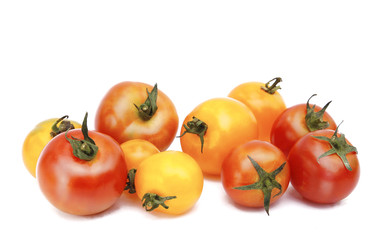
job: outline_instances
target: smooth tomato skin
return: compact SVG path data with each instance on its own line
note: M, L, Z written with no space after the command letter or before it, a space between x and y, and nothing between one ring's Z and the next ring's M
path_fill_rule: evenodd
M347 170L339 156L335 154L330 155L317 160L320 155L326 152L331 148L328 142L316 139L312 136L325 136L330 138L334 134L334 130L319 130L310 133L301 138L294 146L291 150L288 159L291 170L291 183L298 193L306 199L313 202L329 204L337 202L347 197L354 189L358 182L360 174L360 167L356 152L348 153L346 156L352 168L352 171ZM347 139L349 145L350 143Z
M264 90L262 90L262 87L265 87L265 84L260 82L248 82L240 85L235 88L230 92L228 96L242 102L251 109L255 116L257 120L258 124L258 135L260 140L270 141L270 137L271 131L273 124L276 119L286 108L286 106L282 97L277 91L273 94L269 94Z
M127 171L122 150L119 145L115 140L108 136L99 132L89 131L89 135L95 142L99 149L97 154L93 160L89 161L82 160L74 156L72 148L70 144L65 137L65 133L56 136L44 149L38 161L37 170L37 179L42 192L52 205L64 212L76 215L89 215L98 213L104 211L114 204L121 195L125 186L127 177ZM83 140L82 130L70 130L67 135L69 139L72 136Z
M278 147L279 149L283 151L286 156L288 156L289 151L298 140L310 132L306 125L305 119L306 113L306 104L299 104L286 109L281 113L275 121L272 127L271 134L271 143ZM337 126L335 122L331 116L325 111L323 118L323 120L328 122L330 126L326 129L331 129L335 130ZM315 106L315 112L319 112L322 108L318 106ZM311 108L315 105L309 104Z
M134 104L138 106L144 103L147 98L146 88L150 93L154 87L147 84L138 82L121 82L110 89L101 101L96 114L95 123L95 127L97 131L110 135L121 144L126 141L134 139L143 139L148 141L155 145L160 151L164 151L170 146L176 135L178 127L178 117L174 103L162 91L158 90L157 104L158 109L152 118L146 121L139 117L138 111Z
M282 171L276 176L275 180L281 184L282 188L282 192L280 195L273 197L280 191L274 187L271 194L271 204L279 199L284 194L288 187L290 179L290 168L286 158L282 152L276 147L267 141L254 140L239 146L235 149L223 163L221 175L221 180L225 191L234 202L242 206L251 207L264 207L264 193L260 190L238 190L232 188L252 184L258 181L259 177L255 169L249 160L248 155L254 160L267 172L271 172L275 170L284 163L287 162Z
M40 154L44 148L52 138L50 134L52 130L51 128L58 119L57 118L53 118L41 122L36 125L34 129L29 132L24 141L22 151L23 161L25 166L29 172L33 177L36 177L36 167L38 159ZM81 128L80 124L74 121L70 121L75 128Z
M257 122L255 117L248 107L236 100L229 98L215 98L206 101L198 105L184 120L183 125L192 120L193 115L194 116L206 123L208 128L204 138L203 154L201 151L201 142L199 136L195 134L187 133L180 138L182 150L193 157L198 163L205 174L219 176L221 171L222 162L228 155L232 149L239 145L252 140L257 139ZM185 130L182 125L181 136Z
M190 210L196 203L200 197L203 189L203 174L197 162L190 155L177 151L166 151L152 155L146 159L140 164L135 176L135 187L137 195L141 200L145 193L155 193L162 197L173 196L177 197L174 199L168 200L164 203L170 207L166 209L160 206L154 210L165 213L175 215L180 215Z
M140 163L144 160L150 156L159 152L160 152L158 148L156 147L151 143L145 140L141 139L133 139L135 140L130 140L123 143L120 146L124 154L127 167L127 170L130 170L134 168L137 169Z

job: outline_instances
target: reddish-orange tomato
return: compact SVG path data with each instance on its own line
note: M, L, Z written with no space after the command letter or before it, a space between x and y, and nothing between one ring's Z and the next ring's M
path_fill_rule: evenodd
M279 149L283 151L286 156L288 156L289 151L298 140L305 135L310 132L327 128L330 129L336 129L336 124L330 115L325 111L331 102L329 102L322 108L312 104L309 104L310 99L316 95L312 95L309 99L306 104L299 104L286 109L286 110L281 113L274 123L271 132L271 143L278 147Z
M254 114L257 120L258 124L258 130L259 140L270 141L270 135L273 124L275 120L286 108L286 106L281 95L276 91L281 88L277 84L281 82L281 78L275 78L265 84L258 82L252 82L244 83L238 86L231 91L228 96L233 98L242 102L250 108ZM272 82L274 83L270 86L268 85Z
M255 140L236 147L223 163L221 174L221 179L225 190L229 197L236 203L243 206L252 207L264 207L267 213L269 213L269 205L274 202L282 196L288 188L290 177L289 165L285 156L277 147L266 141Z
M206 101L200 104L185 118L181 131L181 139L180 139L182 150L193 157L199 164L202 170L206 174L219 176L223 160L227 157L231 150L237 146L246 142L257 138L257 122L251 110L244 104L236 100L229 98L215 98Z
M107 134L111 136L120 143L134 139L143 139L149 141L161 151L165 150L170 146L176 135L178 127L178 116L174 105L170 99L161 91L157 89L157 84L153 87L147 84L138 82L122 82L112 87L105 96L101 102L96 114L95 125L97 131Z
M83 130L77 129L62 133L54 138L46 145L39 158L37 168L37 179L41 190L50 203L59 209L70 214L81 215L86 215L95 214L104 211L114 204L121 195L126 184L127 174L126 164L124 158L123 153L119 145L114 139L107 135L97 132L87 130L83 122Z

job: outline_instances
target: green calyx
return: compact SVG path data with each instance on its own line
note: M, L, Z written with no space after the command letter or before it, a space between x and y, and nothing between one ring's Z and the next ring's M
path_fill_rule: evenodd
M269 81L265 84L265 87L262 87L260 88L270 94L273 94L278 90L282 88L280 86L276 86L281 82L282 82L282 78L278 77L276 77ZM271 82L272 84L270 87Z
M313 94L308 100L306 106L307 113L306 114L305 119L306 125L310 132L318 130L321 130L326 128L330 126L328 122L323 120L323 117L326 110L331 102L330 100L320 111L316 112L314 111L315 109L315 105L311 108L309 104L310 99L315 96L317 94Z
M90 138L88 134L87 121L88 113L86 113L82 124L82 131L84 139L79 139L72 136L69 139L67 135L69 130L66 131L65 136L65 137L71 145L73 150L73 154L80 159L88 161L93 160L96 155L98 151L98 147L95 143L93 139Z
M130 170L129 171L128 173L126 185L124 190L130 192L128 193L132 194L136 193L135 184L135 175L137 170L134 168Z
M201 153L203 153L204 137L207 131L208 127L208 125L204 122L194 116L193 116L191 121L188 121L186 126L186 124L185 124L182 126L186 129L185 130L182 135L178 136L181 137L182 137L187 133L195 134L199 136L201 143Z
M146 211L152 211L158 207L161 206L167 209L170 207L165 204L165 201L169 200L174 199L177 197L175 196L162 197L154 193L146 193L143 197L141 201L143 202L142 206L144 207Z
M135 103L134 106L137 108L140 118L146 121L150 120L154 115L157 110L158 109L157 104L158 91L157 84L155 84L151 92L147 91L149 90L147 88L146 91L148 96L144 103L139 106L138 107Z
M248 157L249 159L256 170L259 177L258 181L252 184L233 188L233 189L242 190L260 190L263 192L264 196L264 206L265 210L269 216L269 209L271 197L272 190L275 188L279 189L279 192L272 197L276 197L282 193L282 187L280 183L275 180L275 178L283 169L286 163L286 162L280 165L277 169L272 172L268 173L264 169L260 167L260 165L249 156Z
M352 167L350 165L346 156L347 154L351 152L356 152L357 154L357 148L347 143L344 134L340 134L340 137L337 136L339 125L336 129L334 133L331 138L330 138L323 136L312 136L315 138L320 140L327 141L331 145L331 149L319 156L317 160L318 160L319 163L319 159L333 154L337 154L341 159L344 165L347 169L347 170L352 171Z
M66 115L60 118L52 125L50 135L52 138L62 133L75 128L73 124L68 120L65 120L70 116Z

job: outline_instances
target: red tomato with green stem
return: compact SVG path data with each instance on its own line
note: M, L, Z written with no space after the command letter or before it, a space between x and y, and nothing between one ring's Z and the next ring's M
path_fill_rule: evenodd
M328 204L337 202L347 197L354 189L358 182L360 174L360 167L357 155L357 149L346 139L344 134L338 134L338 128L334 130L325 129L309 133L300 139L291 150L288 159L291 169L291 182L296 191L306 199L318 203L323 203Z
M50 203L60 210L71 214L80 215L86 215L95 214L104 211L114 204L121 195L126 184L127 174L127 169L122 150L117 142L109 136L98 132L88 131L86 123L87 119L87 113L81 129L71 130L60 134L51 140L43 150L38 161L37 170L37 179L41 190Z
M268 215L270 204L274 202L282 196L288 188L290 177L289 165L285 156L279 149L270 143L265 141L253 140L234 149L227 159L223 162L221 174L221 179L225 190L229 197L237 204L248 207L264 207Z
M278 147L287 157L290 150L297 141L308 133L314 131L324 129L336 129L336 124L333 119L326 111L331 101L329 102L322 108L312 104L309 104L310 99L317 94L313 94L308 100L306 104L299 104L286 109L286 110L281 113L274 123L271 132L271 143Z
M149 141L161 151L165 150L170 146L176 135L178 127L178 116L173 102L161 91L157 89L157 84L153 87L147 84L138 82L122 82L112 87L103 98L96 113L95 126L97 131L108 134L121 144L129 140L136 139L143 139Z

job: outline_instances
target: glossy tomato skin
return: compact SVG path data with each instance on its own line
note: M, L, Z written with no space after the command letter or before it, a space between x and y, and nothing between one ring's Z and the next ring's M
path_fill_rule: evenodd
M154 210L159 211L167 214L178 215L182 214L190 210L196 203L200 197L203 189L203 174L197 162L190 155L177 151L165 151L153 155L144 160L138 167L135 177L135 185L136 193L141 200L146 193L152 193L157 194L162 197L175 196L175 199L165 201L165 203L169 208L164 208L160 206Z
M239 101L229 98L215 98L206 101L200 104L185 118L181 131L181 135L183 135L180 139L182 150L193 157L198 163L205 174L219 177L223 160L227 157L231 150L237 146L251 140L257 139L257 122L255 117L249 108ZM204 139L203 152L201 150L201 142L198 135L189 133L183 134L185 130L184 125L194 117L194 116L207 124L208 126Z
M99 149L97 154L93 160L89 161L79 159L73 155L73 149L63 133L55 137L44 149L38 161L37 170L37 179L42 192L52 205L64 212L76 215L89 215L101 212L112 206L121 195L125 186L127 177L127 171L122 150L117 142L109 136L97 132L89 131L89 135L95 142ZM70 130L67 135L69 139L72 136L76 138L83 139L82 130Z
M151 92L153 87L147 84L138 82L121 82L111 88L102 100L97 111L95 121L95 126L97 131L110 135L121 144L126 141L134 139L143 139L148 141L155 145L160 151L164 151L170 146L176 135L178 127L178 117L174 103L162 91L158 90L157 105L158 109L151 119L147 120L143 120L139 115L139 113L135 105L139 106L144 103L148 96L146 90Z
M50 134L52 131L52 125L59 119L54 118L43 121L36 125L34 129L32 129L26 137L24 142L22 151L23 161L27 169L33 177L36 177L36 167L38 159L40 154L44 148L52 138ZM70 121L75 128L81 128L80 124L74 121Z
M286 108L286 106L282 97L277 91L271 95L261 88L266 86L265 84L260 82L248 82L240 85L235 88L230 92L228 96L242 102L249 107L254 114L257 120L258 124L258 135L260 140L270 141L270 137L271 131L273 124L276 119Z
M351 167L352 171L347 170L341 159L338 155L334 154L318 159L324 153L331 149L330 145L328 142L314 138L313 136L324 136L329 138L334 134L334 130L319 130L310 133L301 138L294 146L291 150L288 159L291 169L291 182L296 191L306 199L318 203L323 203L328 204L337 202L347 197L353 190L356 186L358 182L360 174L360 167L356 152L348 153L346 156Z
M277 201L286 191L288 187L290 179L290 168L286 158L282 152L277 147L266 141L255 140L236 147L223 163L221 175L221 180L225 191L234 202L242 206L251 207L264 207L264 193L260 190L239 190L233 188L253 184L259 180L259 176L248 158L249 155L254 160L267 172L271 172L275 170L284 163L286 164L281 172L277 174L275 180L282 185L282 194L275 196L280 191L276 187L272 190L270 203Z
M286 109L282 112L275 121L272 128L271 133L271 143L278 147L287 157L290 150L297 141L308 133L310 132L306 125L305 118L307 112L306 108L306 104L299 104ZM328 129L336 129L337 125L331 116L326 112L324 112L323 120L329 123ZM314 111L317 112L321 110L322 108L316 105ZM312 108L314 105L310 104L308 105Z

